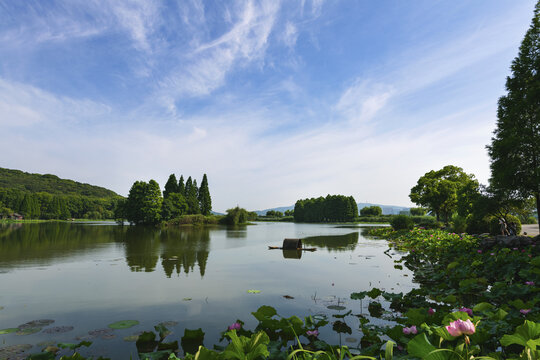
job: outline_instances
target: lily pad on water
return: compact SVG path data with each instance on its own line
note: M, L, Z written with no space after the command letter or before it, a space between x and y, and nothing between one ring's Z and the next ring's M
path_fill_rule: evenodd
M0 306L0 310L4 309L4 307L2 306Z
M28 344L21 344L17 345L13 345L5 347L0 348L0 359L25 358L16 355L22 355L23 352L32 348L32 345Z
M19 329L44 327L49 325L55 322L55 320L47 319L41 319L39 320L34 320L18 326Z
M28 327L30 328L20 328L14 333L17 335L21 336L33 334L41 331L43 329L40 327L32 328Z
M330 305L326 307L331 310L336 310L340 311L341 310L345 310L346 308L346 307L339 305Z
M112 329L125 329L130 328L134 326L139 324L139 321L135 320L121 320L123 321L118 321L114 323L109 324L108 327Z
M17 331L19 329L15 328L6 328L8 329L4 329L0 330L0 335L12 333Z
M124 341L129 342L136 342L139 338L140 334L136 334L128 336L127 336L123 338Z
M75 328L72 326L56 326L58 327L54 327L46 329L43 332L47 334L54 334L65 333L73 330Z
M247 290L247 293L254 294L262 292L259 290L250 289L251 290Z
M98 337L106 340L107 339L111 339L115 337L116 336L112 333L112 329L96 329L98 330L93 330L88 332L89 336L86 338L98 338Z
M183 297L182 301L190 301L193 299L191 298L186 298L188 297L184 298Z
M162 322L157 325L161 325L167 327L172 327L178 325L178 322L176 321L164 321L166 322Z

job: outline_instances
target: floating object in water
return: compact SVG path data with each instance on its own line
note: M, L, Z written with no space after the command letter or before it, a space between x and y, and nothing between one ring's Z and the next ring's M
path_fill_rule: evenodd
M295 298L289 295L283 295L284 298L289 299L293 299Z

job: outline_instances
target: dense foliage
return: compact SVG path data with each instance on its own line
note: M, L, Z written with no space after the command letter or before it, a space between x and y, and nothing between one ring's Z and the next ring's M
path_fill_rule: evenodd
M356 202L352 196L347 197L342 195L327 195L325 198L323 197L300 200L296 202L294 210L294 220L297 222L336 222L353 221L358 215L358 208Z
M438 222L442 216L447 224L452 215L458 208L458 202L465 205L468 201L467 196L469 189L474 189L478 188L478 183L472 174L466 174L463 169L452 165L448 165L437 171L432 170L420 177L416 185L412 188L409 196L412 201L417 204L430 209L436 215Z
M254 212L249 212L245 209L238 206L234 208L228 209L225 216L221 220L221 224L234 225L239 225L248 223L248 221L252 221L257 219L257 214Z
M522 42L518 55L514 60L511 67L512 75L507 78L506 83L507 94L499 99L497 116L498 116L497 126L491 144L488 148L491 159L491 167L492 175L490 181L494 188L512 191L524 199L533 196L536 201L537 214L540 214L540 2L537 2L531 25Z
M54 175L48 174L43 175L39 174L33 174L15 170L0 168L0 188L9 189L16 189L25 192L35 193L42 192L48 193L52 195L60 195L64 196L68 195L92 197L97 198L110 198L119 197L116 193L110 190L100 187L65 179L61 179Z
M363 216L381 216L382 214L382 208L378 206L368 206L361 209L360 210L360 215Z
M76 218L99 219L112 219L114 210L121 197L112 191L99 187L68 180L60 179L53 175L47 175L31 174L16 170L11 170L0 168L0 218L8 217L15 213L23 215L25 219L61 219Z
M212 207L210 193L206 174L204 174L200 189L197 186L197 181L189 177L184 185L183 175L177 182L175 174L171 174L166 182L162 196L159 186L153 179L147 183L143 181L137 181L133 184L126 202L120 202L114 217L119 220L125 219L134 224L150 224L154 225L163 221L167 221L189 215L199 215L210 216ZM197 217L190 217L182 221L175 221L174 224L194 224L205 223L208 221L199 221Z

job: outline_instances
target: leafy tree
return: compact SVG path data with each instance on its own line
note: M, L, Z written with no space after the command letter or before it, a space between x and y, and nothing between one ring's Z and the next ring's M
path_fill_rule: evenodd
M20 210L26 219L35 219L39 218L40 214L41 214L40 205L35 195L29 193L24 196L21 206Z
M159 186L156 181L151 180L147 183L143 181L136 181L130 190L126 204L126 212L127 220L135 224L157 224L161 219L161 209L162 201L161 192Z
M490 184L495 188L515 192L517 196L526 199L532 196L536 202L537 214L540 214L540 0L536 5L532 22L521 44L518 56L513 61L511 67L512 75L507 77L506 84L507 95L501 97L498 104L497 125L491 144L487 147L491 158L491 175Z
M286 210L284 213L285 216L294 216L294 210Z
M348 197L341 195L327 195L326 198L321 197L301 200L298 200L295 205L294 212L294 218L296 222L316 222L339 221L352 221L358 216L358 210L356 202L352 196Z
M170 193L167 198L164 199L162 205L162 216L163 220L168 220L176 218L188 213L188 205L185 198L182 194L178 193Z
M463 169L452 165L448 165L437 171L432 170L419 178L417 185L412 188L409 196L412 201L417 204L428 208L435 213L438 221L442 215L448 224L449 219L453 212L457 210L458 206L458 192L463 188L469 186L473 187L479 185L472 174L466 174ZM468 183L475 183L472 185Z
M363 216L381 216L382 214L382 208L378 206L368 206L370 207L365 207L360 210L360 215Z
M211 198L209 190L208 182L206 173L204 174L198 194L198 198L200 206L200 210L201 214L206 215L210 215L212 208Z
M167 198L169 194L174 193L178 193L179 191L179 186L175 175L171 174L168 179L168 180L165 185L165 187L163 193L163 198Z
M224 223L229 225L233 225L246 224L249 219L249 215L248 211L238 206L237 207L230 209L226 210L226 214L222 221Z
M426 213L426 209L419 207L415 207L417 208L410 208L410 212L412 216L424 216Z

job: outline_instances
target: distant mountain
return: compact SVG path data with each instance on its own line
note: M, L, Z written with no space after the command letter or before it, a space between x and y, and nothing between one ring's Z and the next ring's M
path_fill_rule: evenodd
M409 211L410 209L409 207L386 205L367 203L357 203L359 212L363 208L369 206L380 206L384 215L391 215L398 214L402 211ZM265 215L267 211L273 210L283 212L283 213L287 210L294 210L294 205L290 206L280 207L254 211L259 215Z
M359 212L362 208L370 206L377 206L381 207L383 215L395 215L400 214L401 211L408 211L411 209L408 207L396 206L390 205L386 205L367 203L357 203Z
M0 188L14 189L29 193L45 192L54 195L76 195L100 198L115 198L120 196L111 190L101 187L66 179L62 179L55 175L47 174L37 174L24 172L19 170L15 170L0 168Z

